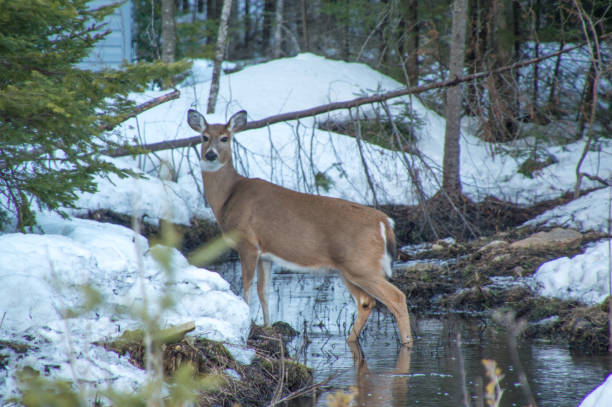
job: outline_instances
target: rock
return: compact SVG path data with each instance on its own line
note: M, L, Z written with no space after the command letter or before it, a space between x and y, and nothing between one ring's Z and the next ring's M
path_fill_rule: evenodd
M444 250L447 247L443 245L438 243L434 243L431 248L432 251L435 252L440 252Z
M518 265L512 269L512 274L516 277L523 277L525 272L524 268Z
M497 251L502 250L508 247L509 243L507 241L501 240L493 240L479 249L478 252Z
M437 264L421 262L410 262L405 264L401 264L395 267L394 270L398 270L399 272L406 273L431 272L439 272L443 270L443 266Z
M494 257L491 261L491 263L497 264L500 263L506 263L510 261L514 256L512 254L508 253L503 253Z
M524 239L512 243L509 247L512 249L518 249L537 250L548 249L571 248L576 248L582 243L582 234L575 230L569 229L565 229L557 227L548 232L538 232Z

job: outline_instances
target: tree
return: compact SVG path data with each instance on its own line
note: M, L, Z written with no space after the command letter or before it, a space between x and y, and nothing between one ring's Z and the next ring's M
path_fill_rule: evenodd
M225 54L227 33L228 23L231 10L232 0L224 0L219 28L215 57L213 68L210 91L207 108L207 113L209 114L214 113L219 89L219 85L221 66Z
M130 65L121 70L92 71L81 69L77 65L108 32L102 32L102 19L113 11L117 4L92 10L88 5L89 0L38 0L8 1L0 0L0 137L0 211L5 215L14 214L17 227L22 230L35 224L35 217L31 205L35 203L38 207L61 211L61 207L73 207L78 192L93 192L97 189L93 178L98 174L115 173L121 175L127 174L99 156L101 151L111 143L105 129L113 127L134 105L127 97L129 92L144 90L146 84L155 79L166 79L188 68L187 63Z
M162 16L161 14L162 22L162 54L161 58L163 62L171 63L175 61L176 47L176 24L175 17L176 19L175 0L162 0Z
M275 11L275 20L273 40L272 48L272 52L273 58L280 58L282 54L282 37L283 15L283 0L276 0Z
M442 189L450 196L459 196L461 192L460 173L460 125L462 113L462 93L461 84L447 88L446 107L446 121L445 140L443 162L443 182ZM465 55L465 43L467 20L467 0L455 0L453 10L449 75L450 79L461 76L463 71Z
M494 75L488 80L487 88L489 97L488 116L488 133L487 139L491 141L507 141L515 138L518 130L517 120L519 116L518 91L519 87L517 73L509 71L502 74ZM487 19L489 26L487 33L488 68L492 70L509 64L516 58L518 37L516 31L518 3L501 0L492 0L489 6L489 15Z
M419 38L418 9L418 0L403 0L402 5L404 17L401 21L403 29L404 40L400 42L400 55L404 55L404 69L410 86L416 86L418 83L418 60Z

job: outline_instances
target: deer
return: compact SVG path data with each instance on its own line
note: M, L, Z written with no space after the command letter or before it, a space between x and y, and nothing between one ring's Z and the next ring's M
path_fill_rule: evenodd
M288 189L261 179L242 176L234 168L232 157L232 138L247 124L247 113L243 110L235 112L225 124L208 124L203 115L196 110L189 108L187 120L189 126L200 135L201 146L200 163L205 195L223 235L227 235L240 257L244 299L248 306L250 287L257 272L257 291L263 313L264 325L271 326L267 296L272 262L296 271L337 270L356 304L357 314L347 340L350 344L356 342L377 300L386 306L394 316L398 327L401 343L410 346L413 340L406 298L403 292L387 280L392 274L392 261L396 255L396 240L392 220L379 210L342 199L303 193Z

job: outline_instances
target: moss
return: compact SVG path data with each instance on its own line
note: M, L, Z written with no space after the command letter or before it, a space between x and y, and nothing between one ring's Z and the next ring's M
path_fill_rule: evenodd
M292 340L298 333L298 332L285 322L280 321L276 322L270 327L259 326L252 324L251 331L247 340L247 344L262 351L264 355L277 358L288 355L286 344Z

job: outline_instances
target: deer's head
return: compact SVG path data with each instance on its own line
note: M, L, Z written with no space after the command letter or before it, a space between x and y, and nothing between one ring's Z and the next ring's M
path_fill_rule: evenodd
M188 112L188 123L191 128L199 133L201 138L201 155L200 162L202 171L207 172L213 172L217 171L232 160L231 145L231 141L233 134L241 129L247 122L247 112L243 110L236 113L230 118L226 124L208 124L202 114L195 110L191 109Z

